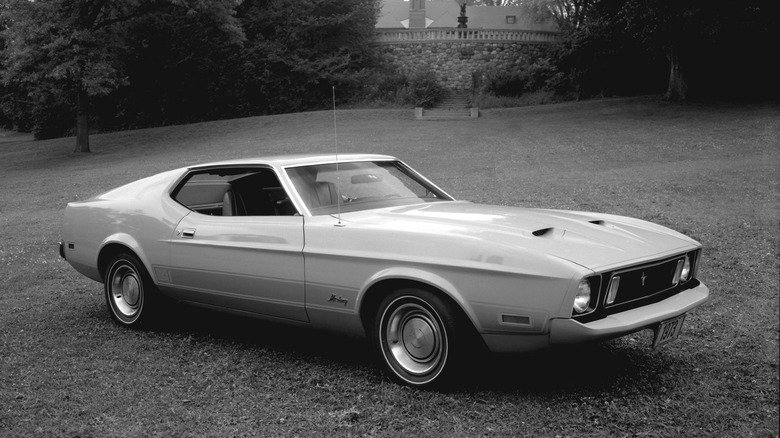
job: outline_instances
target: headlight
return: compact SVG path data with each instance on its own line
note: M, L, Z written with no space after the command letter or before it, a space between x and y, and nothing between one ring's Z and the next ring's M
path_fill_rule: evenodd
M583 313L589 310L591 299L591 288L589 283L586 279L582 279L579 284L576 295L575 294L574 304L573 308L576 313Z

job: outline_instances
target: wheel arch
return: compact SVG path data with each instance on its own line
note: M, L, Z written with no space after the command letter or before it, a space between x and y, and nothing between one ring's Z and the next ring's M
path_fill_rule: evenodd
M138 258L144 265L148 273L152 272L143 252L137 242L129 236L125 235L113 235L105 240L98 253L97 268L101 279L104 279L106 270L111 259L118 254L124 252L129 252Z
M475 335L480 332L480 326L472 308L466 302L451 283L442 278L426 272L418 272L406 270L399 271L389 270L375 276L367 285L359 296L358 311L364 329L368 337L371 338L371 330L376 311L382 300L386 295L395 290L407 288L416 288L423 289L435 294L451 306L461 317L464 322L468 321Z

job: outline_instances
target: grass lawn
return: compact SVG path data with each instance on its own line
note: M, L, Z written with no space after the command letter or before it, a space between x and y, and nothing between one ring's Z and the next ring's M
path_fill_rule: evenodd
M677 436L778 437L778 353L780 277L780 105L729 106L664 104L652 97L489 110L475 121L416 121L411 110L339 110L339 152L375 152L399 156L457 198L484 203L586 210L628 215L661 223L696 238L705 245L700 277L711 289L711 301L688 315L680 340L652 351L650 333L644 332L602 344L519 356L486 358L469 382L453 392L428 392L397 386L384 377L365 342L182 307L158 330L137 331L116 326L105 309L101 284L83 278L57 256L57 245L64 205L163 170L213 160L270 154L333 151L333 115L329 112L311 112L93 135L91 154L74 154L75 138L35 142L24 136L0 135L0 229L0 436L427 436L672 437Z

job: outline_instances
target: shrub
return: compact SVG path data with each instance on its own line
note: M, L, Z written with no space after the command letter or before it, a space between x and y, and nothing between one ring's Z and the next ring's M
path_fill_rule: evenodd
M62 137L74 134L75 122L75 110L66 106L55 106L49 107L36 108L33 112L33 121L32 132L36 140L42 140Z
M550 90L555 90L562 82L561 74L548 58L541 58L528 65L517 66L511 69L500 68L495 65L482 70L480 76L483 92L497 96L505 96L516 97L528 92Z
M351 100L353 104L358 103L371 106L383 106L390 105L424 107L432 105L443 96L445 89L439 82L435 72L428 68L419 69L408 75L396 69L387 67L374 69L363 78L362 86L355 90Z
M66 136L74 134L76 118L76 108L68 99L65 93L46 92L39 95L37 99L33 101L30 110L31 131L37 140L42 140Z
M551 91L533 91L518 97L500 96L496 96L492 94L482 94L477 96L477 103L480 109L503 108L510 108L534 105L539 105L553 103L561 101L561 98Z
M409 89L407 99L411 103L416 107L429 107L436 103L444 94L446 90L439 82L435 72L429 68L421 68L412 73L409 83Z
M353 93L350 99L351 103L359 103L366 106L404 105L406 102L408 79L404 74L395 69L389 68L379 68L368 71L365 76L361 78L360 84L354 88Z

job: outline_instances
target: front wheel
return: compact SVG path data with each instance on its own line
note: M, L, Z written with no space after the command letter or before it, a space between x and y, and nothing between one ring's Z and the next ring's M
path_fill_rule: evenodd
M123 325L136 327L146 323L151 319L153 295L156 289L149 275L141 262L134 254L122 253L115 256L109 264L104 277L104 289L107 306L110 314L114 320Z
M456 312L443 300L429 291L416 289L405 289L394 292L383 299L377 311L373 329L375 342L384 365L393 379L402 384L421 387L438 386L453 377L460 354L459 345L455 344L456 334L458 330Z

